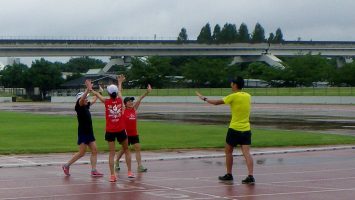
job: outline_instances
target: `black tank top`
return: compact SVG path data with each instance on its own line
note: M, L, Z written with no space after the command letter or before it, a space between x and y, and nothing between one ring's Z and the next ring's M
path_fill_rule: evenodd
M89 110L91 105L89 101L88 105L82 106L79 105L79 99L76 103L75 108L76 114L77 112L78 128L78 134L93 134L93 128L92 123L91 114Z

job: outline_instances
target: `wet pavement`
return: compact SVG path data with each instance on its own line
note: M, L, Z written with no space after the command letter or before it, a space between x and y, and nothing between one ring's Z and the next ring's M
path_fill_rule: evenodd
M188 157L171 159L171 156L181 154L177 152L151 154L151 156L160 154L160 159L144 160L144 164L149 170L145 173L136 173L136 178L132 179L127 178L127 170L122 162L121 169L117 174L119 178L116 183L109 183L108 178L108 168L107 163L99 162L98 169L104 173L104 177L98 178L89 177L90 165L83 163L77 163L71 166L71 177L64 176L59 163L55 164L20 167L6 167L0 169L0 199L33 199L37 200L51 199L64 200L84 199L88 200L97 199L116 199L155 200L176 199L180 200L195 199L205 199L266 200L270 199L277 200L302 200L306 199L319 200L332 200L337 199L352 200L355 194L355 162L353 158L355 147L330 147L322 149L304 149L282 150L272 149L259 151L254 155L255 165L254 175L256 180L256 185L241 185L241 180L245 178L247 170L244 160L241 156L236 156L234 160L235 164L233 169L234 181L226 182L217 181L217 177L225 173L223 156L213 157L214 151L194 159ZM23 162L30 161L40 163L46 163L52 155L42 156L37 155L32 158L28 156L16 157ZM185 156L202 152L188 151L180 152ZM59 154L55 157L68 159L70 155ZM88 162L88 155L81 160ZM143 156L148 158L148 153ZM132 163L135 169L136 163Z

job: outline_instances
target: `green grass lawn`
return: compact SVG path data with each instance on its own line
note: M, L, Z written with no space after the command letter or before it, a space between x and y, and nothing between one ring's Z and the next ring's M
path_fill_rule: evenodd
M41 115L35 114L8 112L0 112L0 154L39 153L70 152L77 151L77 125L76 116ZM202 148L222 148L224 145L225 136L227 129L227 125L201 125L184 123L140 121L139 128L142 150L179 149ZM338 135L279 130L269 130L253 129L253 147L311 146L320 145L355 144L355 137ZM93 118L96 139L98 145L99 151L108 151L107 144L104 140L104 134L105 122L103 118Z

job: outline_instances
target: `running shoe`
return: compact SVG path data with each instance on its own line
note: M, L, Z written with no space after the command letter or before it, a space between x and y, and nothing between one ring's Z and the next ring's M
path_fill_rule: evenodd
M116 160L115 165L114 167L116 171L120 171L119 161L117 161Z
M92 170L91 172L91 176L94 177L103 177L103 174L96 170Z
M251 185L255 184L255 178L251 175L247 176L243 181L242 179L242 184L251 184Z
M135 176L130 170L128 173L128 178L135 178Z
M69 167L70 166L62 165L62 167L63 171L66 176L70 176Z
M147 172L147 168L143 167L145 166L140 165L140 167L139 165L137 171L140 172Z
M228 174L226 174L223 176L219 176L219 180L224 181L233 181L233 177L232 174L226 173Z
M116 175L111 175L109 181L112 182L116 182L117 180L117 179Z

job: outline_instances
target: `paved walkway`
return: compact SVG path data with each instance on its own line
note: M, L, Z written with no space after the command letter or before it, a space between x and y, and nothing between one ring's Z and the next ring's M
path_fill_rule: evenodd
M0 168L23 167L40 166L44 166L61 165L70 159L73 154L71 153L58 153L54 154L42 154L20 155L0 155ZM187 159L210 158L216 158L225 157L223 149L216 150L182 150L160 151L142 151L142 162L165 160L178 160ZM355 149L355 146L325 146L321 147L298 147L276 148L252 148L252 155L261 155L280 154L301 152L322 151L338 150L349 149ZM108 153L100 153L98 156L98 163L108 163ZM77 161L75 164L89 164L90 153L88 150L86 156ZM237 156L241 156L239 149L236 149L234 155ZM132 154L132 161L135 162L135 156L133 151Z
M72 154L60 154L13 156L1 156L0 181L0 200L30 199L37 200L79 200L84 199L89 200L100 199L169 200L174 199L183 200L192 199L199 200L203 199L268 200L302 200L306 199L319 200L332 200L336 199L353 200L355 195L355 163L354 156L355 146L338 146L336 147L278 149L254 149L255 171L256 185L244 185L239 182L245 177L247 172L244 159L238 156L235 159L235 165L233 169L234 181L230 182L218 182L217 177L225 173L223 152L219 150L215 151L182 151L160 152L144 152L145 164L148 168L148 173L137 173L135 179L128 179L125 165L117 174L119 178L116 183L109 183L108 178L108 168L106 162L107 154L100 154L98 168L104 173L104 177L98 178L92 178L89 174L90 169L89 165L84 165L89 156L84 157L82 161L71 167L71 176L67 177L63 173L59 165L67 160Z

